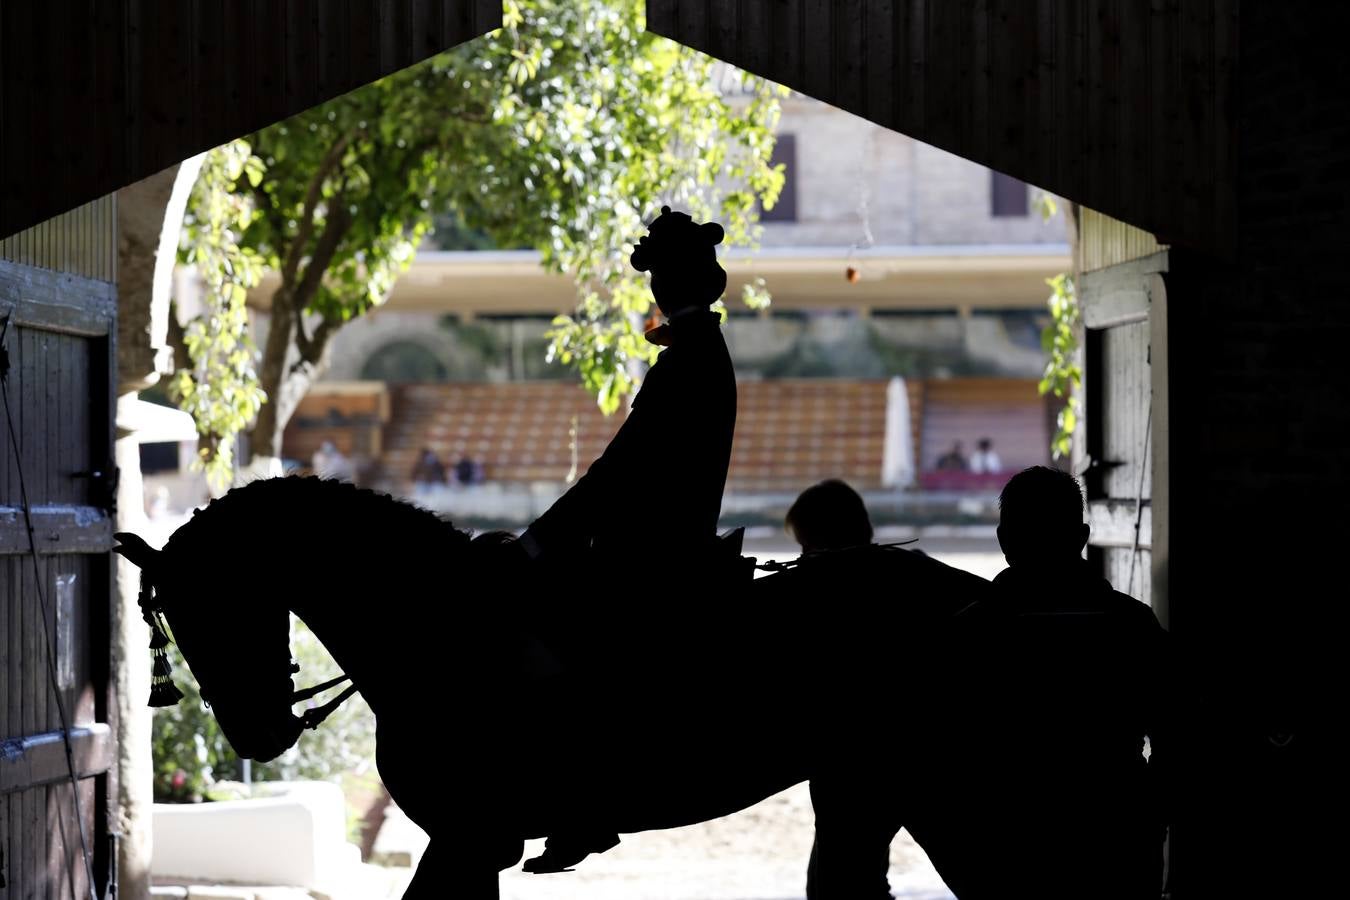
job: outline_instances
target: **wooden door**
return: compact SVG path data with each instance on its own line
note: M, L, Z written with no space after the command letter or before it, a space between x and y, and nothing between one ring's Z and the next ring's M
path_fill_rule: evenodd
M1082 274L1079 289L1085 327L1084 390L1085 439L1080 449L1079 469L1083 472L1091 529L1088 554L1100 562L1103 574L1116 589L1150 604L1165 622L1165 584L1159 568L1165 560L1165 475L1166 425L1165 386L1166 337L1165 280L1167 253L1163 252Z
M0 404L0 877L0 900L90 898L90 878L97 896L104 896L115 858L109 831L109 800L115 797L115 705L109 669L112 597L110 553L115 479L112 452L114 409L116 295L113 268L113 201L97 201L0 243L0 330L8 366L4 387L8 416ZM76 777L71 779L62 721L67 721ZM31 552L25 505L31 517L36 552Z

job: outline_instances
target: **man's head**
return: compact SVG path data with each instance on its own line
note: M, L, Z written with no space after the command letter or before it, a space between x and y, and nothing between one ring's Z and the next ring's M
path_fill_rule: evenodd
M992 439L985 437L979 440L976 447L982 452L989 452L992 448Z
M802 547L804 552L838 549L868 544L872 540L873 530L865 505L859 494L843 481L831 479L808 488L800 495L787 513L785 524L788 532Z
M1010 566L1064 565L1079 557L1088 538L1089 528L1084 522L1084 499L1079 481L1068 473L1041 465L1022 470L1007 482L999 498L1000 522L997 532L1000 545Z
M720 298L726 287L727 275L718 263L715 248L724 238L723 227L715 223L696 224L687 213L671 211L669 207L662 207L662 214L649 225L649 234L641 238L630 259L635 270L652 272L651 287L657 303L663 313L670 315L689 307L707 307Z

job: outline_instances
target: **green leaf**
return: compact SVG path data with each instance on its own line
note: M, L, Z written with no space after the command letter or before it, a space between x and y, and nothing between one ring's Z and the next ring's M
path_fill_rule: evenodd
M195 342L189 381L200 388L186 404L211 447L228 447L240 421L283 384L259 384L257 371L285 370L275 358L263 367L247 333L241 294L292 254L308 259L317 245L317 234L307 234L306 191L317 183L330 207L314 218L321 229L331 225L339 208L351 219L313 296L294 299L336 321L351 321L384 301L434 218L451 217L497 246L537 247L547 268L572 276L579 289L575 316L555 318L546 352L550 361L570 367L609 412L635 387L626 367L655 353L639 332L652 299L643 279L626 262L644 221L664 199L688 196L687 209L700 220L721 215L728 247L758 245L758 208L776 203L783 184L782 166L769 166L783 88L753 77L744 81L750 102L733 107L712 82L710 58L644 30L643 0L503 0L503 28L210 153L190 205L183 255L200 268L218 308ZM752 309L769 304L769 290L759 281L742 294ZM230 397L217 417L206 402L209 397ZM327 168L333 149L345 140L338 166Z

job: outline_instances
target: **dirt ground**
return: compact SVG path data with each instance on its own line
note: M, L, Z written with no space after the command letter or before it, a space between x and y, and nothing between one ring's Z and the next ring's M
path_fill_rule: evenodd
M803 783L735 815L684 828L624 836L618 847L583 862L574 872L551 875L528 875L517 869L502 874L502 900L717 900L798 900L804 896L805 869L812 841L812 819L808 789ZM894 897L909 900L950 900L951 896L923 853L903 831L892 846L890 880ZM542 851L542 841L527 845L527 857Z
M812 840L812 818L808 789L804 783L772 797L738 814L683 828L624 835L618 847L585 860L572 872L533 876L516 867L501 874L501 900L801 900L804 896L805 871ZM892 845L889 881L896 900L953 900L921 849L902 831ZM425 836L395 809L380 840L387 850L401 844L416 858L425 846ZM410 870L388 870L388 899L398 898L410 874ZM543 851L543 840L526 843L526 859Z
M527 875L518 866L501 875L502 900L801 900L804 896L805 871L812 840L812 813L807 785L801 784L731 816L684 828L625 835L615 849L583 861L574 872L546 875ZM953 900L951 895L921 850L903 830L892 845L889 880L896 900ZM927 539L915 545L937 558L990 579L1005 565L991 534L980 538ZM405 849L417 858L425 845L425 835L394 809L380 836L385 849ZM764 559L790 559L796 550L779 538L746 543L745 554ZM527 843L526 858L538 855L543 849L543 840ZM903 686L897 686L898 702L903 705ZM406 883L406 869L402 878L390 871L395 881Z

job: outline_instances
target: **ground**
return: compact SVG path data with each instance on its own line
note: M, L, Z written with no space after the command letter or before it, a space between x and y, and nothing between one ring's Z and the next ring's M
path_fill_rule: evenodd
M502 900L800 900L804 895L805 870L812 839L812 818L807 785L799 785L734 815L685 828L623 836L619 847L585 860L573 872L530 876L517 867L501 875ZM903 831L892 845L890 881L896 900L951 900L951 896L923 853ZM395 811L388 822L387 845L406 843L420 850L425 840L417 828ZM392 900L410 872L406 870L390 884ZM526 857L542 852L542 840L527 843Z
M517 866L501 875L502 900L801 900L804 896L805 871L812 840L812 817L808 787L803 783L732 816L688 827L623 836L620 846L584 861L574 872L549 875L528 875ZM957 529L929 529L915 546L943 561L991 579L1004 565L990 527ZM892 845L890 883L896 900L953 900L921 849L902 831ZM411 876L409 867L362 865L330 900L399 900ZM393 807L375 845L375 853L387 859L417 860L426 847L426 835ZM196 900L300 900L299 889L259 891L236 888L192 888L164 886L156 893ZM764 561L792 559L797 553L778 533L748 534L744 553ZM906 540L914 535L909 530L883 529L876 535L879 542ZM905 716L906 685L895 684L895 716ZM543 840L527 843L526 858L542 853ZM783 722L784 741L790 739L792 724Z
M812 817L807 785L799 785L732 816L684 828L623 836L619 847L584 861L574 872L550 875L528 875L517 867L502 874L502 900L800 900L804 895L805 869L812 841ZM902 831L892 846L890 880L896 900L951 900L951 896L920 848ZM966 531L960 534L927 536L916 545L935 557L990 579L1005 566L991 533ZM381 835L377 850L410 852L415 857L425 845L425 836L395 809ZM768 535L747 541L745 553L763 559L791 559L796 553L780 538ZM880 542L907 539L910 534L887 530L876 535ZM904 685L896 685L896 715L904 715ZM409 872L405 870L390 884L392 900ZM542 852L543 841L527 843L526 858Z

